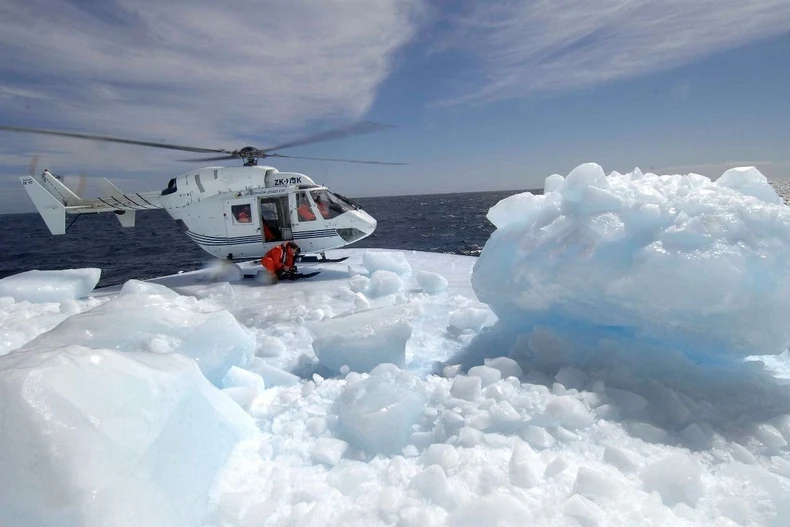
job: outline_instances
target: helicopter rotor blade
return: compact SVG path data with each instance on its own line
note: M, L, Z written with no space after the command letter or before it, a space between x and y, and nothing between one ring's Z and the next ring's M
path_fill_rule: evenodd
M353 160L349 159L327 158L306 157L300 156L291 156L274 153L272 154L267 154L266 157L275 157L295 159L340 162L364 164L389 165L406 165L409 163L397 162L371 161L367 160Z
M339 139L349 136L363 134L395 127L391 125L369 121L362 121L350 125L319 133L288 142L266 149L260 149L248 147L232 151L225 149L212 149L121 138L112 136L59 131L54 130L5 125L0 125L0 131L6 131L64 137L95 141L117 143L199 153L211 153L224 155L209 158L180 160L184 162L197 162L229 160L239 158L256 158L275 157L310 160L384 165L407 165L403 163L346 159L291 156L274 153L273 151L291 147ZM30 165L30 172L34 171L39 156L35 156Z
M52 130L31 128L4 125L0 125L0 130L15 132L38 134L84 139L97 141L136 145L175 150L179 150L200 153L230 153L230 151L223 149L211 149L178 145L163 143L127 139L110 136L79 133L65 132Z
M234 155L225 155L227 156L212 157L208 158L190 159L185 159L177 160L180 162L201 162L214 161L229 160L238 158L240 156Z
M395 126L386 124L367 121L362 121L346 126L323 132L280 144L276 146L259 150L262 152L269 152L293 147L338 139L354 135L358 135L386 129L393 128Z

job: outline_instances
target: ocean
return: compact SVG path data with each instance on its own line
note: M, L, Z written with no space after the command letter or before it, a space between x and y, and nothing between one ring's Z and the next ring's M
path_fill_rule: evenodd
M63 269L85 267L98 267L102 269L101 287L119 284L132 278L145 279L201 268L213 261L211 256L198 247L181 231L165 211L156 210L138 213L136 227L124 230L112 214L92 214L66 218L73 222L64 236L52 236L37 213L0 215L0 245L4 253L0 266L0 278L32 269ZM350 246L354 248L368 247L472 255L478 255L494 228L485 217L490 207L506 197L523 190L365 198L354 199L379 222L373 235Z

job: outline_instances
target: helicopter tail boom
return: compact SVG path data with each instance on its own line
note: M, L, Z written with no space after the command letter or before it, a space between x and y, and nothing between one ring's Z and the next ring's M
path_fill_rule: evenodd
M82 199L53 177L45 175L42 184L31 176L19 177L22 184L40 215L53 235L66 234L66 214L74 215L109 212L115 213L122 227L134 227L136 211L158 209L162 206L158 203L159 192L125 194L109 181L105 179L101 182L103 197L94 199Z

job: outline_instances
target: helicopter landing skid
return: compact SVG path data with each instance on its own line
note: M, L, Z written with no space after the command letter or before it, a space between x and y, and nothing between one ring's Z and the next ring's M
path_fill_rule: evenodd
M242 273L245 278L254 278L260 273L266 273L265 268L261 265L259 260L252 260L237 264L242 272ZM319 271L305 272L306 273L298 272L293 273L284 276L279 280L295 280L314 277L322 271L318 270Z
M293 273L285 276L283 279L294 280L313 277L317 275L321 272L319 271L314 271L316 272L304 273Z
M345 261L349 257L347 256L339 258L330 258L315 256L297 256L297 262L310 263L337 263Z

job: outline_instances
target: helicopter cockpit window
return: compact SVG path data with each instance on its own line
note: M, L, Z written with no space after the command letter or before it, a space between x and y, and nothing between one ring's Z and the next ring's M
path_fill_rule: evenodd
M244 204L242 205L235 205L231 207L231 211L235 221L237 223L247 224L252 222L251 215L251 208L249 204Z
M316 217L312 209L309 201L305 192L299 192L296 194L297 202L297 212L298 218L300 222L309 221L314 221Z
M312 191L312 197L316 204L318 210L324 219L332 219L346 212L353 210L353 206L338 196L327 190L324 189Z

